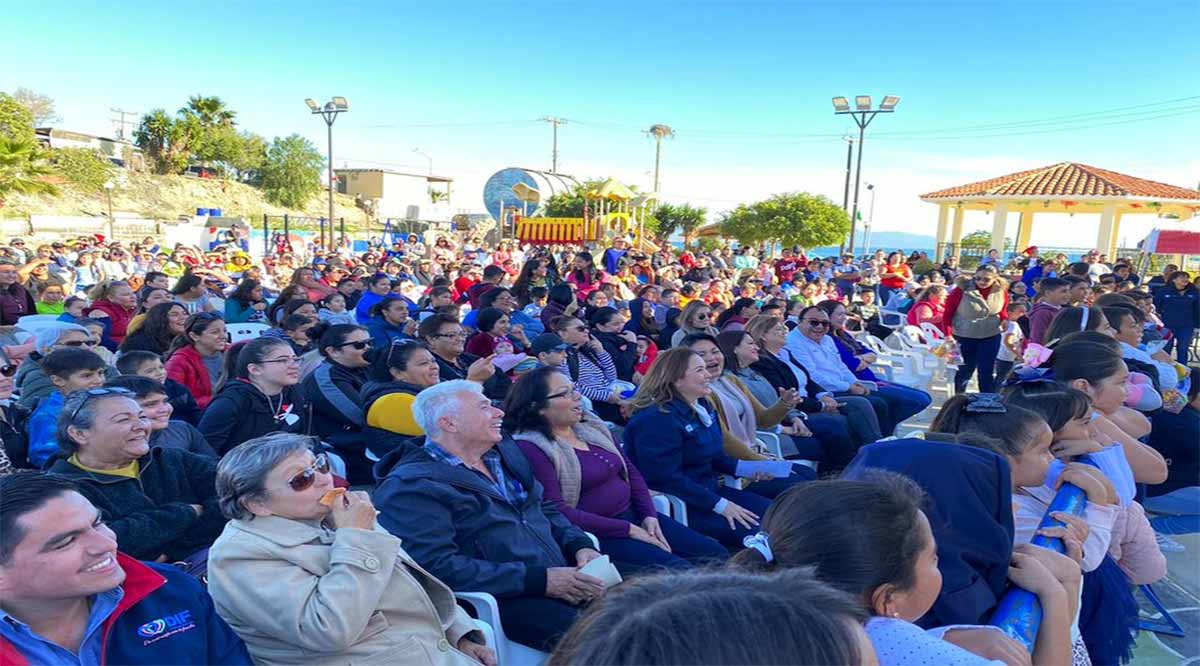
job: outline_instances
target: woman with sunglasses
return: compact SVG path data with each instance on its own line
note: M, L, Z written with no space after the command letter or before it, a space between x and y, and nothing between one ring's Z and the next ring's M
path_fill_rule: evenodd
M314 440L303 436L276 434L251 440L225 457L217 468L216 487L221 509L230 521L210 551L209 588L218 612L244 640L256 664L335 663L443 664L450 665L495 664L495 656L468 615L456 605L453 592L409 557L398 538L376 527L376 511L367 492L349 492L324 500L335 487L326 455L313 453Z
M369 484L373 482L370 468L371 464L362 453L362 431L365 421L361 392L368 379L369 355L373 344L370 335L362 327L344 324L331 325L323 322L312 327L308 333L323 360L305 378L301 385L302 394L312 409L312 434L334 447L346 462L348 479L353 484Z
M973 374L978 373L978 391L985 393L995 392L994 372L995 362L999 352L1009 299L1008 283L999 276L994 265L984 265L977 269L972 279L960 278L947 298L943 317L944 327L951 331L960 348L962 360L954 379L956 393L964 392Z
M625 418L621 412L622 388L616 383L619 379L615 363L600 341L591 335L586 325L576 317L564 316L552 321L552 330L569 346L561 370L574 382L577 390L591 401L595 412L600 418L611 423L624 424Z
M231 346L225 356L224 382L202 415L197 427L221 456L247 440L274 432L308 433L309 429L309 407L298 385L300 360L286 339L265 336Z
M162 562L203 561L205 551L219 535L226 521L220 512L215 493L215 459L178 449L149 446L150 425L130 390L111 387L77 391L68 396L59 419L59 446L62 453L49 472L75 481L80 492L94 504L116 536L121 551L137 559Z
M720 332L712 324L713 319L711 306L698 298L686 304L678 318L679 328L672 335L670 347L678 346L683 338L694 333L704 333L715 337Z

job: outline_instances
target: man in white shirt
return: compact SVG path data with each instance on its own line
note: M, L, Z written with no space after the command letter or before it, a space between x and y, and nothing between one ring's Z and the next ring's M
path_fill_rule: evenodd
M811 306L801 311L799 324L788 336L784 349L785 353L789 353L809 371L814 381L839 396L861 396L870 402L878 418L882 435L890 437L900 422L923 409L931 402L928 395L914 389L860 381L843 362L833 339L828 333L830 326L828 313L815 306Z
M1098 283L1101 276L1112 272L1111 268L1101 260L1100 252L1097 250L1091 250L1083 260L1089 264L1088 277L1093 285Z

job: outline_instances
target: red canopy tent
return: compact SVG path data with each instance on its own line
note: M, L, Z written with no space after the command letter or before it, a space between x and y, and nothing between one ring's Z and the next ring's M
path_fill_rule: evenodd
M1142 244L1142 251L1148 254L1158 254L1177 255L1200 254L1200 232L1179 230L1153 229Z

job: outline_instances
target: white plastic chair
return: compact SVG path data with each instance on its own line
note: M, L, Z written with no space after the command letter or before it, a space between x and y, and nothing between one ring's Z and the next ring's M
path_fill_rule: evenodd
M904 326L907 314L892 310L880 309L880 325L894 330Z
M455 592L456 598L469 604L476 613L478 621L490 626L493 637L489 646L495 651L499 663L505 666L542 666L549 658L549 654L507 639L502 626L498 605L494 596L484 592Z
M255 339L270 330L270 326L260 323L240 323L227 325L227 334L230 344L234 344L240 342Z
M664 514L669 516L674 520L684 526L688 525L688 516L686 504L679 498L669 494L652 491L652 500L657 510Z
M946 340L946 336L943 332L930 322L921 322L920 328L924 336L932 343L942 344Z

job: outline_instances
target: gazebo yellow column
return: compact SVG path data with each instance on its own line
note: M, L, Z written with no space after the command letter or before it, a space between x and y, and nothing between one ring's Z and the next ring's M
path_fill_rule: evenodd
M1110 248L1115 245L1115 227L1114 223L1116 219L1116 204L1106 204L1102 211L1099 230L1095 248L1101 252L1111 254Z
M948 241L950 233L949 224L949 205L943 202L939 207L937 227L937 234L935 244L935 250L938 254L934 260L941 260L941 255L945 253L945 246Z
M1019 218L1018 229L1016 241L1016 251L1019 252L1030 245L1031 234L1034 214L1032 211L1022 211Z
M959 206L955 208L952 226L951 237L951 242L954 247L954 252L955 256L961 256L961 247L964 211L963 207Z
M1008 211L1008 204L1005 202L999 202L994 209L994 216L990 248L1003 254L1006 228L1006 222Z
M1114 216L1110 243L1106 250L1110 260L1115 260L1119 242L1119 231L1122 218L1122 213L1118 210Z

